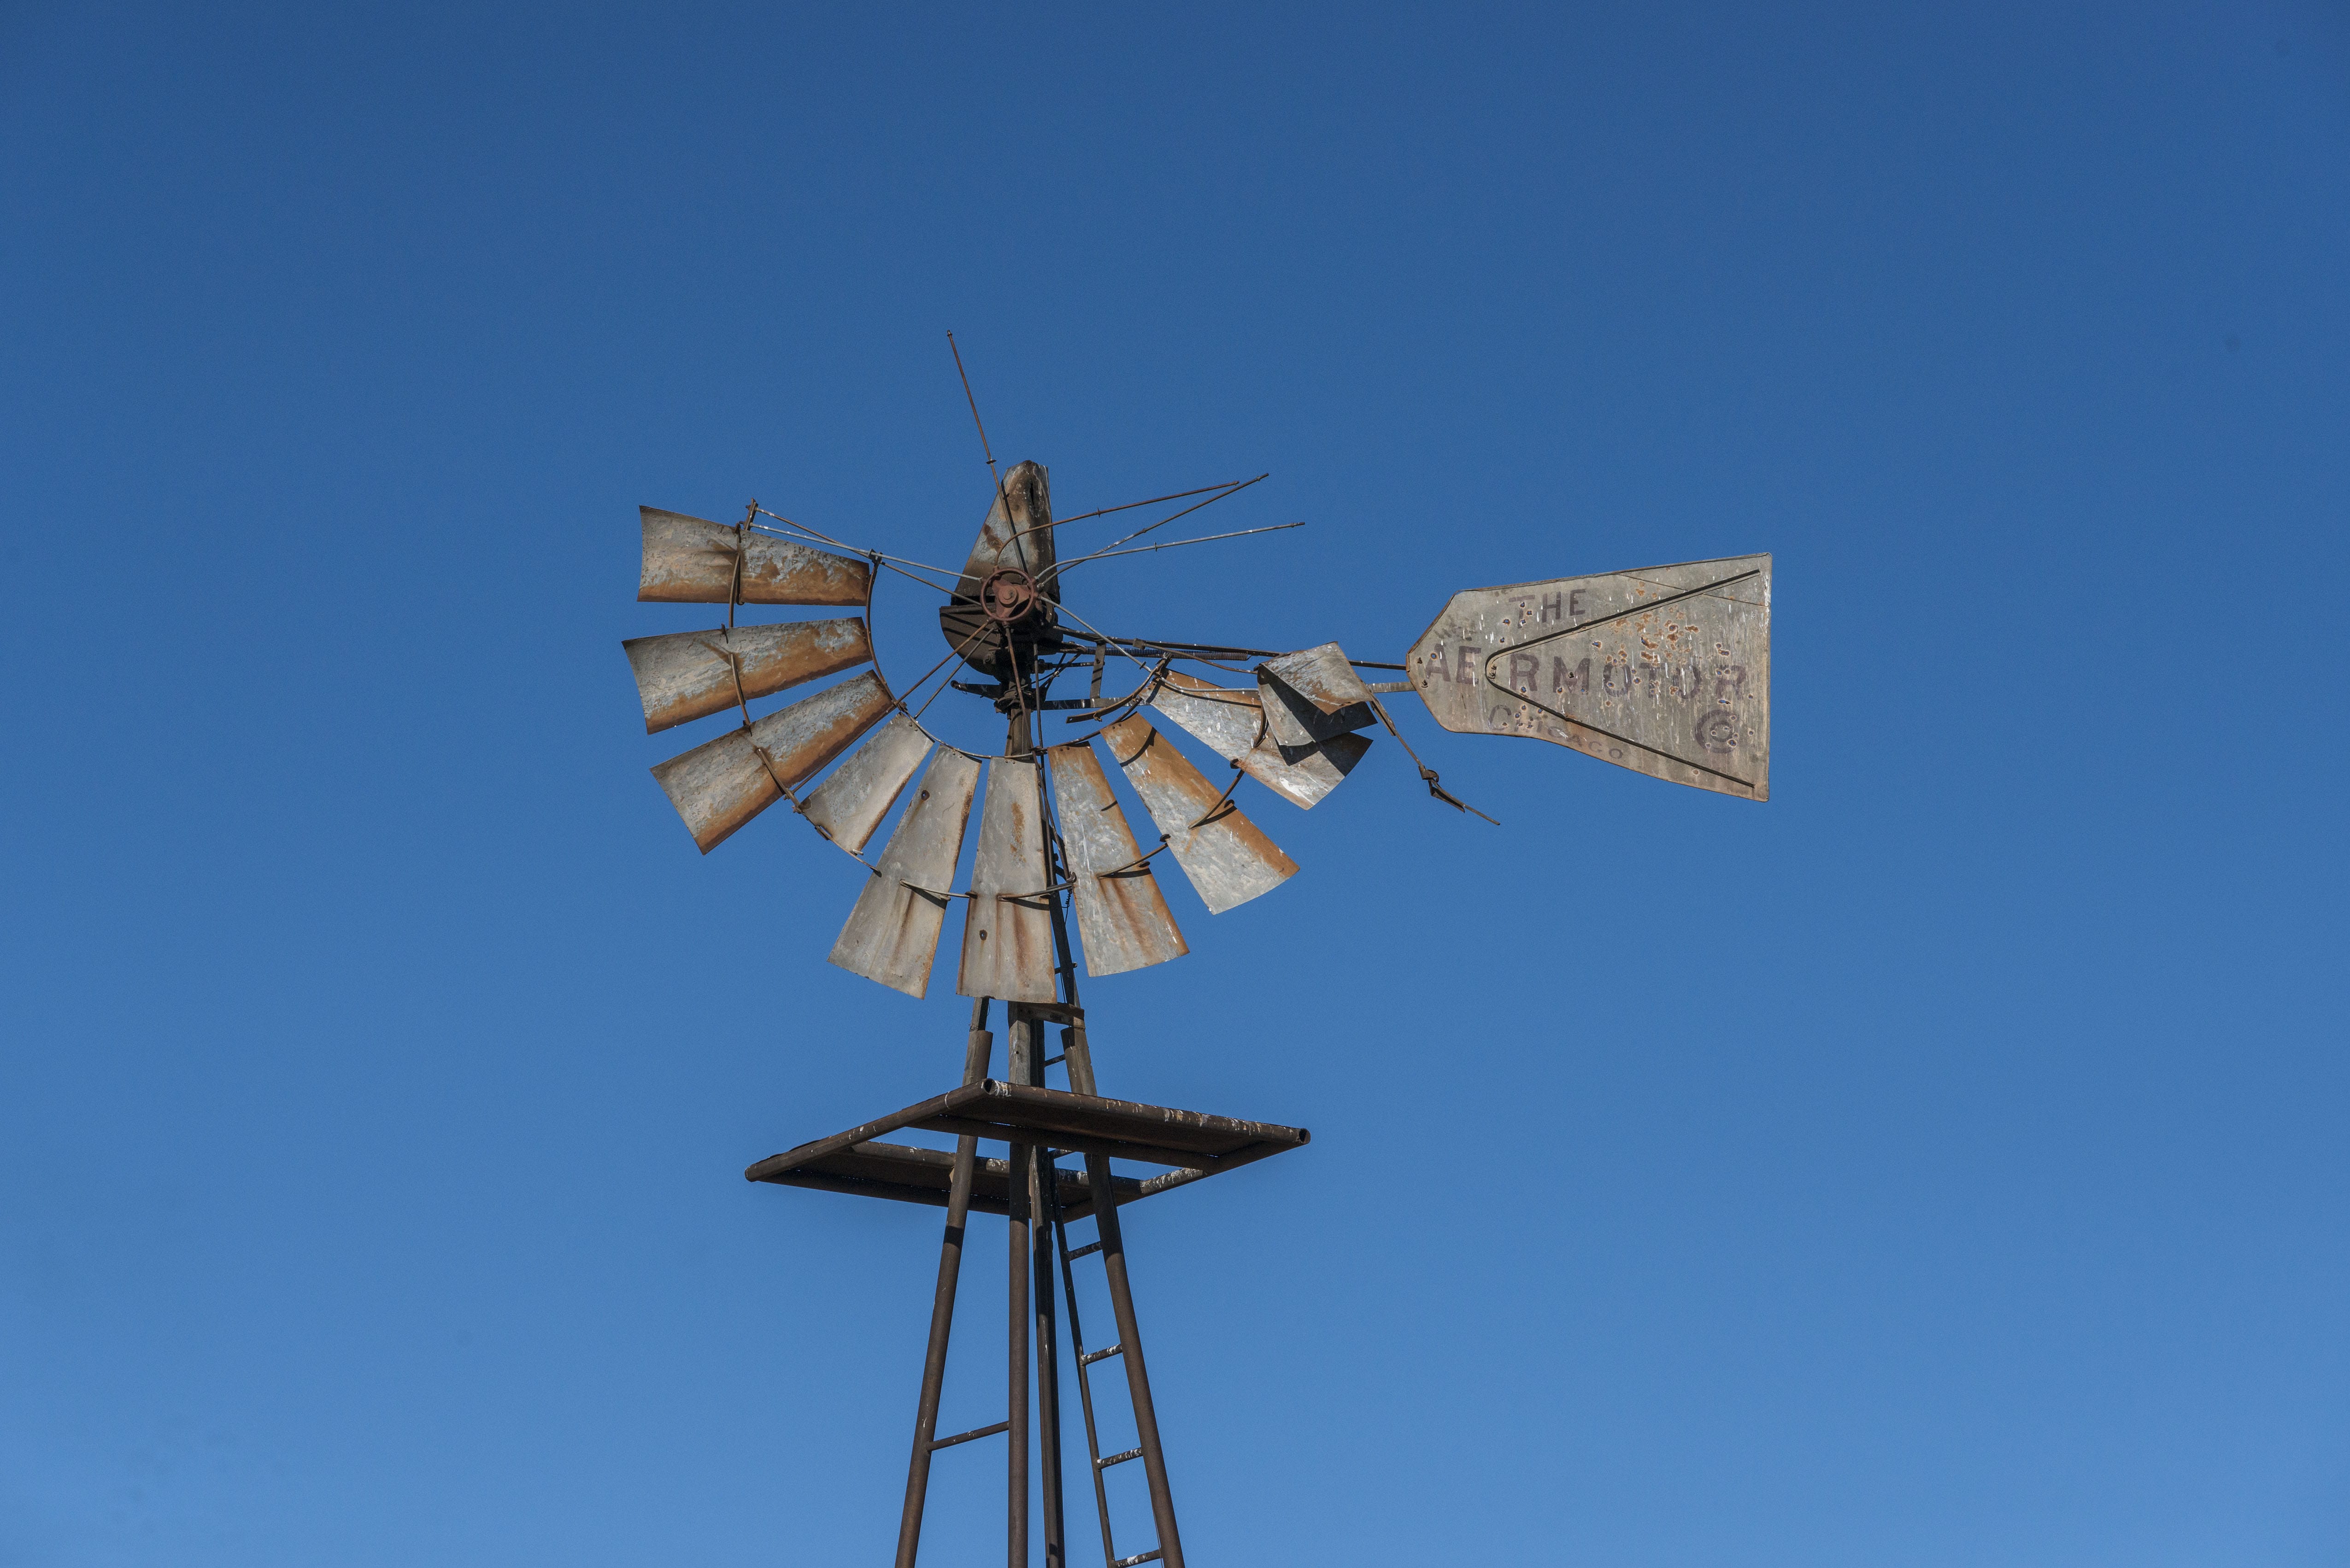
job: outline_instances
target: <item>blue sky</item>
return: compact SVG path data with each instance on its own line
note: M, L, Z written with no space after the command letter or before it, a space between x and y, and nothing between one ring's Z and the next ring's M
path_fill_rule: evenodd
M892 1539L938 1235L935 1212L743 1184L743 1164L942 1089L959 1069L964 1003L907 1001L822 961L857 888L839 856L778 817L699 857L644 770L700 734L645 735L618 642L701 613L632 603L638 504L725 518L749 500L920 558L961 560L989 492L942 334L956 331L999 454L1049 463L1062 513L1269 470L1208 518L1305 529L1094 567L1080 608L1144 634L1399 657L1455 588L1768 549L1776 555L1774 799L1758 807L1399 712L1414 743L1499 829L1430 805L1390 741L1312 814L1241 797L1305 871L1271 897L1212 918L1173 882L1192 955L1087 992L1106 1092L1312 1127L1310 1148L1139 1209L1128 1230L1187 1545L1195 1562L1836 1565L2322 1563L2350 1555L2341 681L2332 622L2350 487L2350 26L2336 6L2243 5L1089 9L13 6L0 16L7 582L0 1133L0 1564L194 1565L879 1561ZM925 1563L1000 1562L998 1449L942 1453ZM1000 1258L983 1229L942 1420L996 1418ZM883 659L931 659L927 604L883 590Z

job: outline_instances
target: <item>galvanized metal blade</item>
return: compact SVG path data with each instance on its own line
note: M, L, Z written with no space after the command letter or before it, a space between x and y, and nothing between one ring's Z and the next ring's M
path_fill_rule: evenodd
M931 747L931 740L916 722L900 711L867 739L806 799L804 815L826 838L861 853L878 826Z
M1334 790L1367 752L1370 742L1356 733L1339 734L1327 741L1285 748L1272 738L1259 691L1227 689L1190 675L1170 671L1165 674L1149 704L1229 762L1237 762L1242 770L1295 805L1309 809Z
M1271 739L1285 749L1304 749L1378 722L1370 691L1355 673L1336 642L1330 642L1262 663L1257 667L1258 689Z
M1051 904L1038 768L1032 759L998 758L990 762L958 980L959 994L1023 1002L1056 1001Z
M831 963L919 999L924 997L941 931L960 851L981 773L979 762L962 752L941 748L923 775L917 795L899 820L828 957Z
M1141 798L1176 859L1211 913L1221 913L1271 890L1297 871L1296 866L1147 721L1136 715L1107 727L1100 737Z
M1470 591L1455 595L1407 659L1414 685L1440 725L1460 732L1546 739L1657 778L1752 799L1767 799L1770 740L1770 620L1772 557L1766 554Z
M872 567L869 562L819 550L785 539L688 515L640 506L643 549L639 601L835 606L863 605L869 596ZM742 551L739 597L735 595L737 544Z
M890 711L894 701L878 676L869 671L788 706L651 769L704 854L782 796L776 784L793 788L824 766Z
M631 663L650 733L736 706L739 701L760 697L868 661L873 654L862 619L839 618L672 634L629 639L622 645Z
M1093 978L1143 968L1180 957L1189 950L1091 746L1080 742L1047 749L1045 754L1051 775L1062 841L1066 857L1087 973Z

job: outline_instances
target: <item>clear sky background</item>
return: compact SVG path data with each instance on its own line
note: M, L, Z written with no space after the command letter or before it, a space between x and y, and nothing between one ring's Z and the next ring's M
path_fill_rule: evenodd
M893 1538L939 1232L936 1211L744 1184L742 1166L948 1086L966 1016L945 977L920 1004L826 965L856 868L780 815L702 858L644 770L702 732L646 737L619 640L708 618L633 602L639 503L729 518L748 500L922 559L962 559L989 491L942 333L956 331L1001 456L1047 462L1062 513L1270 470L1201 521L1305 529L1089 568L1080 608L1131 632L1398 658L1455 588L1768 549L1777 555L1774 800L1762 806L1665 785L1544 744L1445 735L1406 698L1407 732L1499 830L1430 803L1390 740L1314 813L1240 797L1305 870L1270 898L1212 919L1171 878L1192 956L1087 991L1107 1092L1312 1127L1311 1148L1139 1210L1129 1232L1178 1500L1194 1563L1845 1565L2339 1563L2350 1559L2350 1166L2345 1158L2343 520L2350 493L2350 21L2333 5L933 8L14 5L0 16L0 308L5 308L5 1091L0 1099L0 1564L211 1566L879 1563ZM926 1563L1000 1563L1000 1444L942 1453ZM942 1422L980 1426L1001 1406L999 1230L983 1226ZM891 578L877 614L885 662L930 662L929 606Z

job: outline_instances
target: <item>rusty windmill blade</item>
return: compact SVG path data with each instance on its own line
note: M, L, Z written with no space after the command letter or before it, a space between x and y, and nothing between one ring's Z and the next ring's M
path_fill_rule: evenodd
M1189 950L1089 742L1082 741L1051 748L1044 753L1051 774L1059 828L1067 860L1080 940L1088 977L1101 977L1169 961Z
M1258 691L1228 689L1180 672L1170 671L1163 676L1149 704L1222 757L1294 805L1309 809L1336 787L1367 751L1370 741L1354 733L1343 733L1300 747L1284 748L1273 738Z
M1038 767L1031 757L997 757L989 765L957 986L959 994L1028 1002L1051 1002L1056 999L1051 892Z
M1101 737L1167 841L1170 851L1211 913L1221 913L1272 890L1296 872L1297 867L1144 718L1129 717L1106 728Z
M661 763L651 770L704 854L783 796L780 789L795 787L846 749L891 709L893 700L879 678L869 670Z
M979 762L958 750L941 748L864 887L828 958L832 963L918 999L924 997L941 931L956 866L981 773Z
M871 734L808 796L803 815L828 839L852 852L860 852L933 744L920 727L902 712L895 712L880 729Z
M638 600L651 602L730 603L809 606L862 606L870 596L871 563L827 552L759 532L649 507L640 507L644 545Z
M1440 725L1455 732L1537 737L1667 781L1761 801L1769 794L1771 556L1765 554L1467 591L1455 595L1407 656L1411 682Z
M868 661L873 651L862 619L838 618L660 635L624 640L645 713L649 734Z

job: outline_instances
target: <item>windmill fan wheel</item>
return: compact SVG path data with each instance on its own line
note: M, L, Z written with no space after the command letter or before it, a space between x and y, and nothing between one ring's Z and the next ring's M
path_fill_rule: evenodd
M1024 462L1005 472L960 574L847 545L752 504L733 524L643 507L639 601L727 606L725 626L626 640L649 733L727 714L733 727L650 770L704 854L779 801L862 867L861 884L829 961L917 998L925 995L951 904L965 904L957 992L1015 1002L1053 1002L1057 968L1081 959L1090 978L1150 966L1189 950L1155 877L1164 850L1214 914L1272 891L1298 868L1232 798L1244 776L1294 806L1311 809L1348 776L1382 725L1401 742L1381 695L1412 689L1447 729L1544 739L1673 782L1755 799L1767 797L1769 556L1742 557L1457 594L1401 665L1352 660L1333 642L1289 653L1107 637L1062 601L1064 573L1118 548L1060 559L1046 470ZM886 570L940 595L943 657L906 688L893 688L877 662L868 624L878 577ZM922 725L922 714L948 688L992 702L1006 718L1005 750L988 755L946 744ZM1115 769L1144 808L1152 832L1139 839L1109 780ZM739 623L746 606L837 612L755 625ZM1222 761L1214 778L1169 740L1163 721ZM754 717L753 703L830 677L845 677ZM1082 731L1074 740L1045 744L1039 725L1050 712ZM975 803L978 834L964 887L954 888ZM1053 698L1054 684L1082 672L1087 697ZM1413 755L1431 795L1461 806ZM873 842L901 797L906 805L877 853ZM1241 686L1210 680L1200 670L1254 677ZM1219 500L1253 481L1186 493ZM1406 679L1370 683L1362 670L1396 671Z

